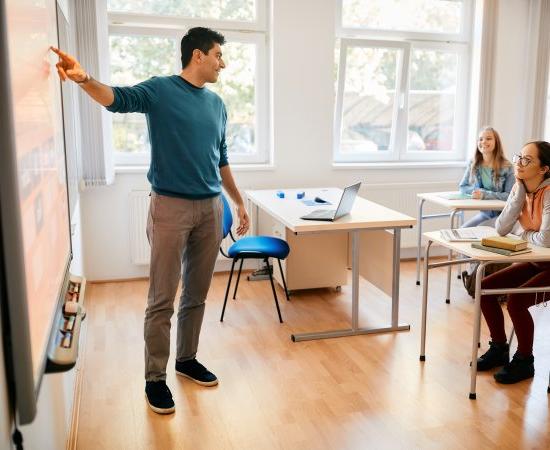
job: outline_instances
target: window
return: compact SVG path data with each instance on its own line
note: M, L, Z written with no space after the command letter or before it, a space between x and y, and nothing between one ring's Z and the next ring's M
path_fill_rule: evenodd
M341 163L408 161L461 160L465 159L466 119L466 104L470 58L470 24L472 20L471 1L409 0L340 0L338 13L337 74L335 125L334 160Z
M222 96L228 112L226 135L230 163L268 163L269 155L269 138L268 73L266 0L235 0L229 1L199 0L191 2L151 0L139 3L125 0L108 0L109 32L109 54L112 85L125 86L136 84L153 76L178 74L181 69L179 42L187 29L196 26L206 26L221 32L227 38L223 50L226 67L221 73L219 81L206 87ZM112 143L115 154L115 162L120 165L148 164L150 157L150 147L146 122L144 114L112 114Z

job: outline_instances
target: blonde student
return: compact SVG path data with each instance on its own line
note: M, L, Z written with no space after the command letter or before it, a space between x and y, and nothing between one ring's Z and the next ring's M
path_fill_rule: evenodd
M462 194L470 195L474 199L492 199L507 200L509 194L515 181L513 168L510 162L506 159L499 134L491 127L483 127L480 132L474 156L470 162L459 185L459 189ZM493 225L495 218L499 216L499 211L481 211L461 226L463 227L472 227L480 225Z
M521 155L514 156L516 182L501 214L496 221L496 230L501 235L513 234L518 235L537 246L550 247L550 143L543 141L535 141L527 144L521 149ZM481 309L490 331L491 339L489 350L478 359L478 370L488 370L502 366L494 375L495 381L505 384L511 384L534 376L533 338L534 334L534 322L528 309L546 300L548 293L509 293L507 297L507 310L514 326L518 342L517 352L510 361L509 356L509 348L506 337L503 312L498 300L498 295L482 295L481 300ZM481 284L482 289L550 286L550 262L526 262L512 265L484 278Z

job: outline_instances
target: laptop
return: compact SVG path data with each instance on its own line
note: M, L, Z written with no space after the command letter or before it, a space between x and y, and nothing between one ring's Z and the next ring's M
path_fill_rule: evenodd
M355 199L361 184L360 182L353 185L346 187L343 192L336 210L329 210L325 209L315 210L308 214L299 218L304 220L333 221L350 213Z

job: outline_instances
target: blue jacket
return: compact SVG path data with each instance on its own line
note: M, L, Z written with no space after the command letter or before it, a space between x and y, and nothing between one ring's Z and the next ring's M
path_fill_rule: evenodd
M462 194L471 194L475 190L481 191L483 195L482 199L496 199L506 201L511 190L515 182L514 170L512 165L503 167L501 168L499 176L497 177L496 186L492 186L494 190L489 190L484 187L482 183L479 167L475 169L473 183L470 179L471 168L473 163L472 160L468 165L459 186L459 189ZM492 168L491 171L491 176L494 184L494 173Z

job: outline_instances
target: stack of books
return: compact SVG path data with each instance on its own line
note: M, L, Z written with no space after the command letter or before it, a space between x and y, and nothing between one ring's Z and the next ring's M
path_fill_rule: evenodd
M473 243L470 245L474 248L480 249L509 256L513 256L531 252L531 249L526 245L528 244L526 240L522 239L504 236L492 236L481 239L481 243Z

